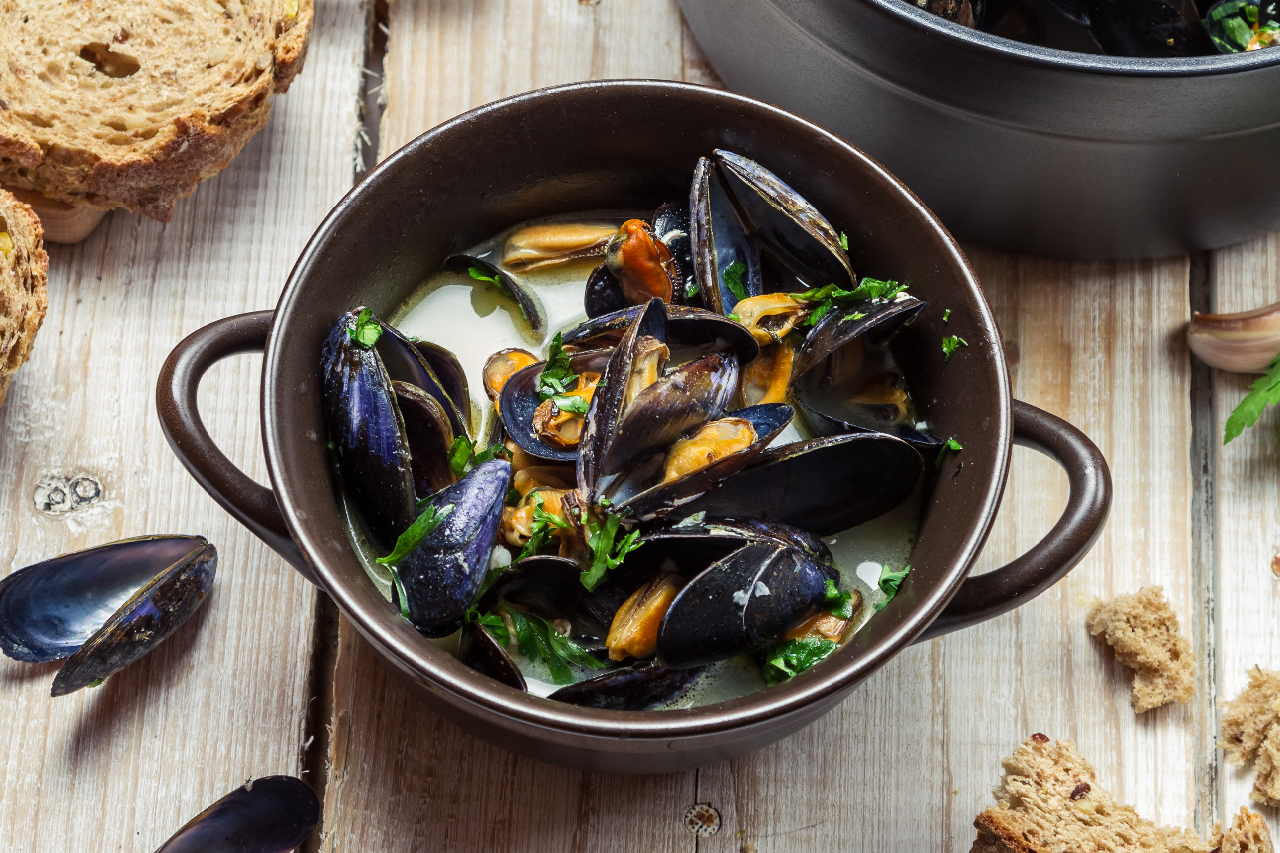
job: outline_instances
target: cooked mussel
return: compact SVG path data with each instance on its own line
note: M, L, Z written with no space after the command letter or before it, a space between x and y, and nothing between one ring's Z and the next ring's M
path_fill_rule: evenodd
M444 266L449 269L465 273L477 281L487 281L495 285L500 292L514 300L518 306L523 317L530 325L534 333L540 337L546 333L546 311L537 296L502 269L481 259L466 255L455 255L446 259ZM519 266L525 270L536 269L540 264Z
M702 157L695 168L690 201L693 255L699 293L708 308L723 315L731 314L740 300L764 293L759 245L740 217L715 163Z
M437 401L417 386L393 380L391 384L401 413L406 439L409 447L415 494L430 495L455 481L449 465L448 455L454 436L447 414Z
M527 272L575 260L604 255L607 245L617 232L614 226L559 222L525 227L511 234L505 243L502 260L504 265L518 272Z
M392 325L380 323L382 332L374 346L389 378L415 386L434 399L447 416L451 430L456 435L471 435L470 406L464 371L454 356L445 349L412 341Z
M714 349L734 352L740 364L751 362L759 353L760 349L749 330L740 324L715 313L700 308L670 304L665 306L667 343L683 347L694 348L712 344ZM626 308L590 319L563 333L562 344L582 350L614 348L638 315L648 306L631 306Z
M652 228L655 235L669 250L676 270L674 301L680 304L700 306L701 302L697 292L697 279L693 261L690 214L690 208L687 200L664 203L654 212Z
M128 539L61 556L23 568L0 581L0 650L10 657L24 662L41 662L68 658L54 680L51 694L59 697L103 679L135 662L166 639L200 608L212 588L217 564L216 548L200 536L155 536Z
M507 650L485 628L474 622L469 622L463 626L459 642L459 658L472 669L515 689L527 692L527 682Z
M643 305L654 297L668 303L672 300L677 274L676 266L670 251L663 242L657 239L650 225L642 220L632 219L625 221L607 247L606 266L620 283L626 305Z
M571 619L576 612L584 591L580 578L580 568L574 560L553 556L534 556L515 562L498 576L476 603L479 611L488 612L501 602L505 601L519 606L547 619Z
M551 399L544 400L540 393L541 377L547 363L538 362L518 371L504 383L498 400L500 417L507 434L524 452L541 459L571 463L577 459L581 437L578 431L586 421L582 413L559 409ZM608 350L596 350L573 355L569 361L570 369L579 377L577 387L565 396L579 396L588 407L592 402L596 381L604 372L612 353ZM574 429L564 422L574 420ZM589 378L584 384L583 377L596 377L595 382Z
M286 853L295 849L309 837L320 818L320 802L311 787L293 776L269 776L250 781L218 800L186 824L159 849L156 853Z
M702 668L673 669L654 661L645 661L629 667L620 668L561 688L549 695L550 699L584 707L612 710L636 711L645 710L673 700L695 683L702 674Z
M627 308L627 300L621 282L606 264L602 263L593 270L586 283L584 295L584 309L588 318L596 318Z

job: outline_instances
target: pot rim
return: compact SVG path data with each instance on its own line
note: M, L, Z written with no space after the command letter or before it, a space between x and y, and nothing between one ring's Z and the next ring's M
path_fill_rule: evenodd
M1280 47L1233 54L1187 57L1129 57L1071 52L1023 43L959 25L931 14L904 0L834 0L841 3L862 2L877 7L885 13L919 27L929 35L997 57L1044 66L1048 69L1104 76L1163 77L1202 77L1237 73L1280 65ZM767 0L779 13L794 20L778 0Z
M829 131L777 107L727 91L674 81L629 79L579 82L533 90L480 106L426 131L384 160L339 201L316 230L296 262L277 305L263 361L260 416L268 473L287 526L321 585L359 632L398 668L448 695L451 702L473 703L488 712L525 725L611 741L671 740L757 726L798 713L823 699L852 689L924 631L958 591L989 533L1005 488L1012 446L1012 394L998 330L973 269L950 233L912 192L869 156ZM801 674L788 682L726 702L684 710L630 712L589 709L538 698L479 675L428 641L406 643L384 635L377 624L386 614L373 612L321 558L333 544L309 528L305 511L300 514L279 473L287 468L278 434L286 427L271 404L286 391L279 385L280 363L290 348L278 345L278 321L305 303L305 286L313 269L322 263L327 244L357 201L370 194L394 192L396 167L438 141L531 101L577 97L583 93L629 91L637 94L730 101L746 111L771 113L865 162L869 170L899 189L918 214L925 229L933 229L947 247L947 255L966 287L976 296L973 320L985 337L999 379L992 418L998 455L985 492L975 497L982 519L953 548L954 555L938 581L908 612L881 612L876 619L898 621L878 642L856 635L822 667Z

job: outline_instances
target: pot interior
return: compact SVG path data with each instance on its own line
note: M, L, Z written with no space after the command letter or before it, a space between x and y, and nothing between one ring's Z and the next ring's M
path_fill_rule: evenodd
M436 694L478 702L509 717L606 736L704 731L766 717L854 685L926 626L955 591L986 536L1004 484L1011 438L1008 381L998 334L974 275L950 237L919 202L876 164L837 138L790 114L725 92L680 84L614 80L534 92L478 109L425 134L386 161L335 208L304 251L282 296L264 365L263 434L273 484L292 531L330 595L384 657ZM381 598L349 547L334 494L319 395L320 346L338 315L361 303L388 317L448 256L519 222L540 216L606 208L652 209L667 201L686 199L695 162L716 148L726 148L758 161L790 183L846 234L856 273L902 281L931 305L894 345L921 413L943 439L953 435L965 446L961 455L949 458L924 507L909 577L896 598L829 662L783 686L719 705L679 712L613 713L572 707L517 693L472 672L424 640ZM943 359L941 338L955 333L969 344L947 363Z

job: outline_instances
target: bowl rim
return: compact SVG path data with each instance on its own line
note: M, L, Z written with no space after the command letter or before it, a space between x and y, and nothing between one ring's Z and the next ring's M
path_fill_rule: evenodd
M830 131L778 107L720 89L666 80L621 79L577 82L533 90L485 104L435 126L390 155L347 193L321 222L298 258L278 301L262 365L261 410L262 437L270 480L289 530L322 587L357 629L388 662L455 705L469 703L516 724L609 742L668 741L754 727L800 713L828 698L840 698L909 644L928 627L960 588L991 529L1007 480L1012 444L1012 395L1002 347L988 346L998 379L992 416L996 461L985 491L974 498L980 507L979 522L953 545L951 562L938 581L905 612L879 614L879 619L897 618L897 623L879 640L777 686L722 703L671 711L602 711L554 702L512 689L475 672L430 642L405 643L380 631L377 624L386 615L365 607L358 592L316 555L325 555L331 545L320 531L312 532L307 514L295 505L281 475L287 464L279 436L287 427L272 404L287 392L280 383L282 360L289 354L278 333L281 318L299 311L311 272L322 263L329 239L364 196L394 189L397 169L443 138L473 129L531 102L593 94L677 97L729 101L744 113L768 113L866 163L868 169L902 193L926 229L932 229L947 248L942 263L948 261L975 298L974 325L994 344L1000 343L998 329L976 275L956 241L929 209L903 184L869 156Z
M1280 65L1280 47L1240 53L1190 57L1132 57L1079 53L1018 42L948 21L917 7L906 0L817 0L817 2L866 3L909 24L917 26L930 35L958 45L973 48L990 55L1043 66L1050 69L1099 75L1147 77L1197 77L1230 74ZM793 20L795 16L786 10L778 0L765 0L780 13Z

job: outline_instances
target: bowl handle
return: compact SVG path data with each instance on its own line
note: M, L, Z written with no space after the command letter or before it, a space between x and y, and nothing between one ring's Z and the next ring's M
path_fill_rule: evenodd
M273 491L255 482L236 467L213 442L198 411L197 394L201 380L213 364L233 355L264 350L273 324L273 311L260 311L229 317L212 323L194 332L178 344L166 359L157 382L156 397L157 410L164 433L173 451L196 480L221 507L279 554L313 584L316 579L289 532Z
M966 579L953 599L919 639L926 640L978 623L1010 611L1040 594L1066 575L1085 555L1101 532L1109 511L1112 495L1111 475L1103 455L1084 433L1064 420L1029 404L1014 400L1013 405L1014 442L1050 456L1067 471L1070 490L1066 509L1051 531L1029 551L1000 569Z

